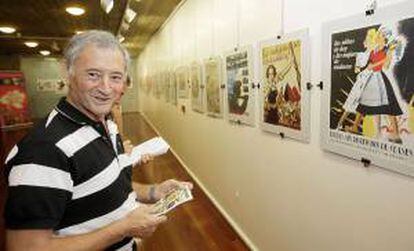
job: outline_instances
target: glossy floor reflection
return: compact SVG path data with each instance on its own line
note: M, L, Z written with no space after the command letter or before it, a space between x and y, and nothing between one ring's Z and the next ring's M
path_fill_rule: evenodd
M143 241L139 251L191 251L218 250L222 251L243 250L250 250L241 239L198 186L194 183L195 187L193 190L194 200L179 207L168 213L168 221L159 227L153 236ZM166 179L175 178L175 179L193 181L171 152L168 153L141 167L135 170L133 180L145 183L161 182ZM124 128L125 136L131 140L135 144L140 143L157 135L145 121L143 117L137 113L124 114Z

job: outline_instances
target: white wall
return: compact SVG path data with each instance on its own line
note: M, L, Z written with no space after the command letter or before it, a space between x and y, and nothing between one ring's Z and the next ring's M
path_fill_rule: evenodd
M247 238L253 249L261 250L302 251L321 251L414 250L414 239L412 235L414 228L414 201L411 197L414 191L414 179L374 167L364 168L359 162L321 151L319 138L320 122L320 91L314 87L311 96L311 141L308 145L262 132L258 128L244 127L231 124L224 120L215 119L190 111L189 102L180 100L180 104L187 106L187 113L182 114L178 108L140 92L141 109L150 121L171 144L174 150L189 169ZM354 0L288 0L283 3L279 0L187 0L151 42L139 59L138 70L142 77L157 68L161 63L187 64L196 58L201 59L230 49L237 43L249 43L272 37L282 29L287 32L309 27L311 44L312 83L317 83L321 78L321 24L325 21L363 12L368 1ZM401 1L378 0L379 7ZM241 33L237 32L237 21L240 16ZM281 23L281 13L285 19Z

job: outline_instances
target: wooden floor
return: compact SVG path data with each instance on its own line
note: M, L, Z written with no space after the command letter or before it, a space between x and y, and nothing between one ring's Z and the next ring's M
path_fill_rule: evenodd
M168 153L155 159L151 162L138 168L134 173L133 180L145 183L161 182L166 179L173 178L181 180L192 181L195 185L193 192L194 200L190 202L180 206L168 214L168 221L159 227L153 236L143 241L140 251L213 251L250 250L248 248L207 197L187 173L171 152ZM157 135L138 113L130 113L123 116L125 136L131 140L135 144L151 138Z

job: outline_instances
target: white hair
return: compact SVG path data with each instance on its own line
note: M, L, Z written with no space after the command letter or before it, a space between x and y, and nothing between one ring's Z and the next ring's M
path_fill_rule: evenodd
M122 53L124 61L125 68L125 72L127 72L130 60L129 55L127 51L119 42L113 34L109 32L100 30L90 30L76 35L71 38L69 42L64 51L64 57L67 70L69 74L74 74L72 73L74 63L80 54L86 46L92 44L97 46L101 48L105 48L118 49Z

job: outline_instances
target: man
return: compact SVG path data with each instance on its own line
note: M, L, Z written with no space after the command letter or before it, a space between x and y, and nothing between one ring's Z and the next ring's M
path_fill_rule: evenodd
M67 97L62 99L48 117L36 126L33 131L14 147L6 160L6 173L8 177L9 195L6 205L5 215L7 231L7 246L9 251L46 251L135 250L136 246L132 237L144 238L152 234L159 224L166 221L166 217L152 214L152 207L138 203L136 200L149 203L154 202L166 195L172 189L182 186L193 186L189 183L169 180L157 185L132 184L131 177L133 160L123 152L122 145L114 123L106 118L116 100L122 92L128 65L128 55L112 34L102 31L90 31L74 36L70 41L64 55L68 72L69 90Z

